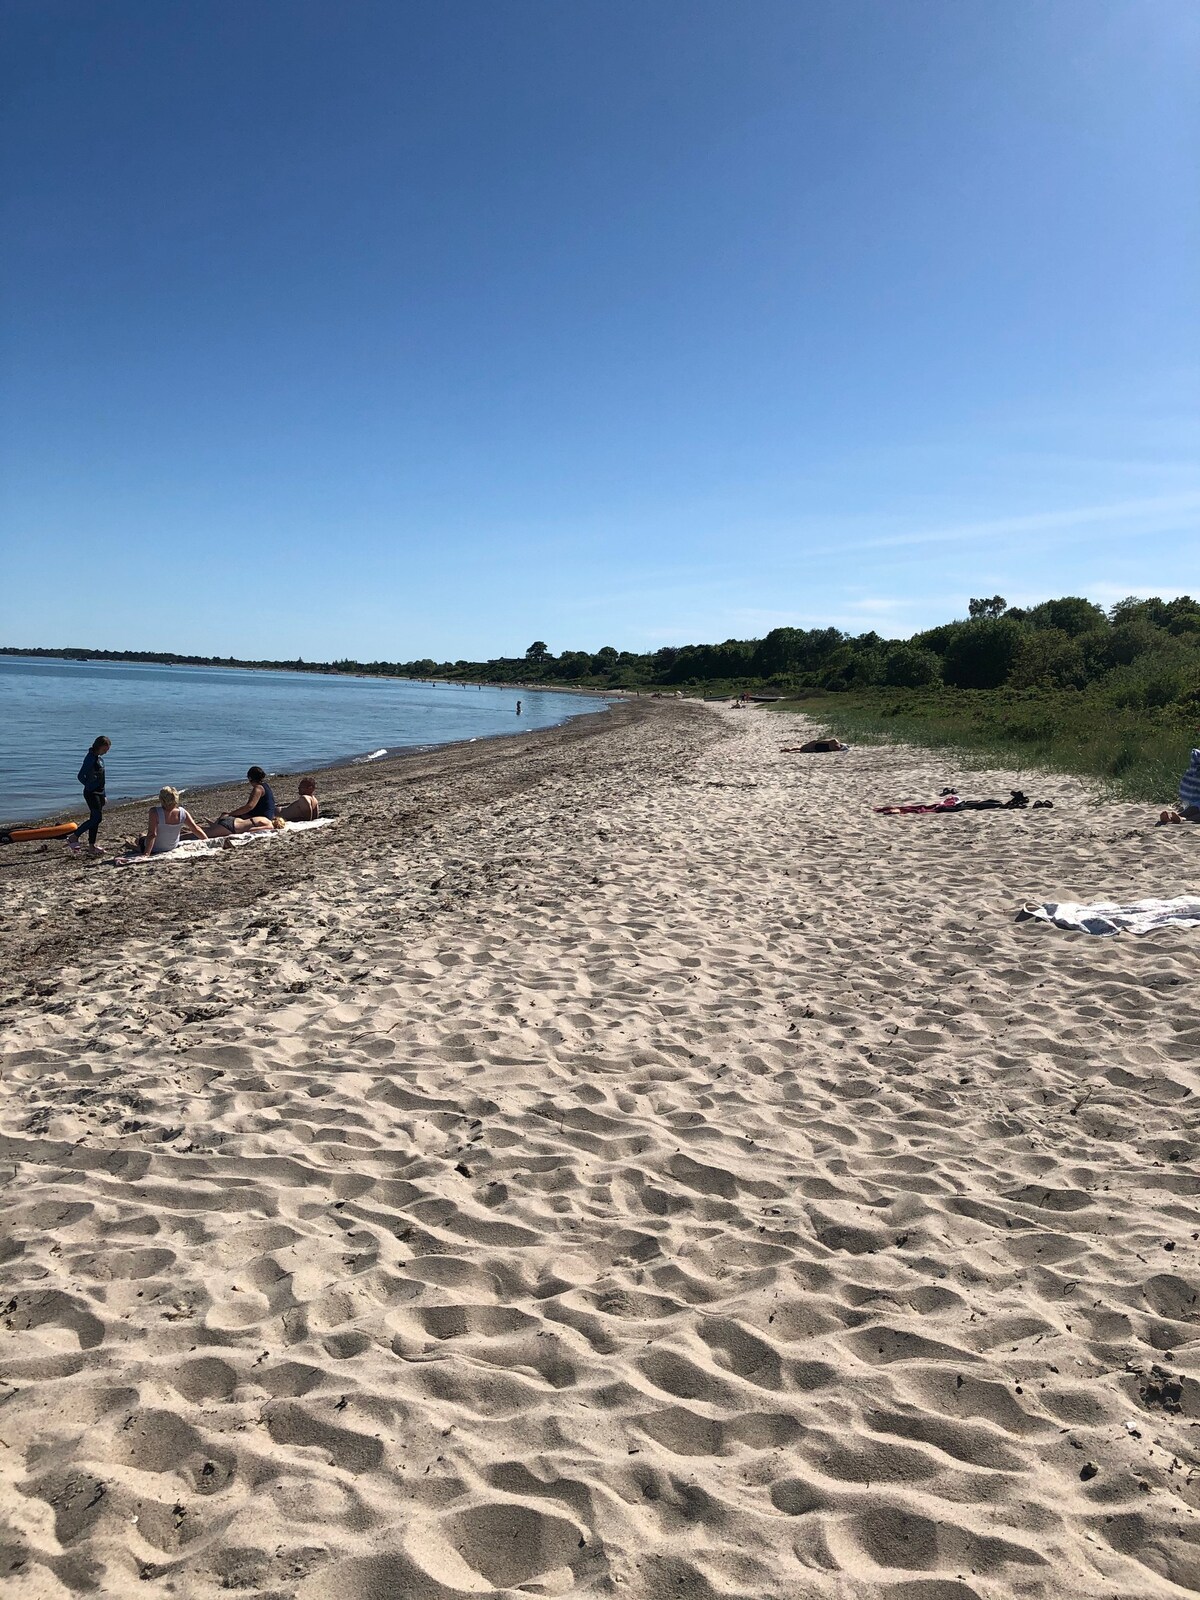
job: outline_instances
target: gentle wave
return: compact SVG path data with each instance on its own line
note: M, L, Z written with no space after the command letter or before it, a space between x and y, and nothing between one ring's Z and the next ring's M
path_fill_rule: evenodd
M360 764L374 761L384 757L389 753L386 747L355 759L355 764Z

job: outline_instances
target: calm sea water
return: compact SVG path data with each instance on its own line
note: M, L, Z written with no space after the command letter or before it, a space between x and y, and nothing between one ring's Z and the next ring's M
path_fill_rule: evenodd
M54 811L83 804L75 775L92 740L103 732L114 742L106 761L109 800L148 795L167 783L183 788L240 780L250 764L290 772L383 753L548 727L602 708L607 702L597 697L293 673L0 657L0 824L36 819ZM514 712L518 697L524 706L519 721Z

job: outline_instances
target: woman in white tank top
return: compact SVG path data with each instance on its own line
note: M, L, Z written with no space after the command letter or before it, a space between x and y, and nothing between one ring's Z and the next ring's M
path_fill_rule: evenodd
M175 849L184 830L198 839L206 839L207 835L186 810L179 805L179 793L174 787L166 786L160 790L158 805L150 809L148 816L148 828L145 837L137 842L143 857L163 854Z

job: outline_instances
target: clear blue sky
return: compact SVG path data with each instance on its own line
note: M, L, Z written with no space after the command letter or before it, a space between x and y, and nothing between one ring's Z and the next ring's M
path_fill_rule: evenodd
M821 623L897 635L965 611L967 597L1197 591L1200 490L1200 5L1183 0L257 0L9 0L4 9L0 643L182 649L254 657L450 658L610 644L633 650Z

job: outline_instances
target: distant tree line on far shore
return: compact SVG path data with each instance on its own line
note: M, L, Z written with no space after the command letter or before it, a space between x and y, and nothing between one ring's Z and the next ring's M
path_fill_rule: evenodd
M302 660L254 661L163 652L3 648L0 653L84 660L270 669L453 682L701 692L763 691L786 696L810 690L922 689L989 690L1092 690L1128 710L1161 708L1200 713L1200 603L1186 596L1170 600L1127 598L1106 611L1086 598L1067 596L1027 608L1009 607L999 595L970 600L968 616L920 632L908 639L886 639L874 631L852 636L835 628L775 628L763 638L661 648L645 655L615 649L550 651L544 641L535 641L521 656L480 662L432 660L310 663Z

